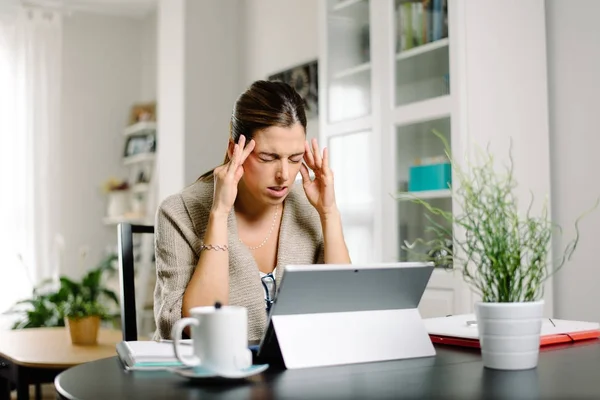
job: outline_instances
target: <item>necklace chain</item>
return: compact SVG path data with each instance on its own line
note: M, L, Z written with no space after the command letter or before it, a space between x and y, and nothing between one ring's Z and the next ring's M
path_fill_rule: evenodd
M252 247L245 245L247 246L249 250L255 250L260 248L266 244L272 233L274 228L278 213L278 205L276 205L276 207L273 219L268 233L264 240L259 245ZM240 237L239 240L242 244L244 244Z

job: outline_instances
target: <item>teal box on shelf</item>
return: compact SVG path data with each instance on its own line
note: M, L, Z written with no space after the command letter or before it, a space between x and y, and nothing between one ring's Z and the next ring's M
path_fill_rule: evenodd
M419 165L411 166L409 169L409 174L408 191L424 191L448 189L451 182L451 163L439 163L437 164Z

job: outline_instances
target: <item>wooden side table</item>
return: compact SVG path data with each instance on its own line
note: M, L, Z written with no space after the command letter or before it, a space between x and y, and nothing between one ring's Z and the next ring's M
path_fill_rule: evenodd
M62 326L56 328L33 328L17 330L0 331L0 400L10 399L10 389L11 383L16 384L18 400L27 400L29 396L29 384L36 384L36 400L40 397L40 384L53 382L55 377L61 372L76 365L96 360L116 356L116 344L122 340L122 331L100 328L98 343L92 346L72 345L68 330Z

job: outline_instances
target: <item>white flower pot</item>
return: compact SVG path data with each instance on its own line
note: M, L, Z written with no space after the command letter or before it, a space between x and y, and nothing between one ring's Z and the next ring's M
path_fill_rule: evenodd
M108 200L107 211L108 217L119 217L124 215L129 212L130 204L130 196L129 191L125 190L116 190L108 193Z
M533 302L503 303L491 303L479 302L475 304L475 310L483 363L485 367L494 369L507 370L523 370L537 367L540 344L540 337L544 305L544 300Z

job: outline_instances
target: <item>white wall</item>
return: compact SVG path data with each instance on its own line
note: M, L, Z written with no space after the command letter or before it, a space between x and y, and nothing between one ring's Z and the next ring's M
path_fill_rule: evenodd
M121 131L127 123L130 106L140 99L142 53L141 38L142 22L134 19L75 13L64 20L62 117L62 166L62 187L55 188L64 192L60 213L63 217L59 229L64 236L66 243L65 267L61 274L79 276L83 272L78 262L78 251L83 246L90 246L89 267L98 261L107 247L116 245L116 226L103 226L102 220L105 214L106 198L99 187L110 176L126 177L121 158L124 143Z
M201 1L189 0L186 3L185 41L185 185L191 184L202 174L220 164L223 160L229 135L229 123L233 105L239 90L239 65L239 49L244 45L238 42L238 1L208 0Z
M157 185L157 204L169 195L178 191L184 186L185 110L185 44L185 28L184 21L186 0L160 0L157 18L157 66L158 78L157 109L158 128L157 137L157 160L154 174Z
M266 79L268 75L293 66L315 60L318 56L318 4L319 0L244 0L242 4L243 18L240 25L242 44L240 65L242 86L246 87L253 81L257 79Z
M141 21L141 88L139 102L145 102L156 101L157 97L157 38L157 13L154 11Z
M495 166L502 171L509 162L509 146L512 141L513 176L518 185L514 192L520 211L525 214L532 194L535 198L531 213L537 216L551 190L550 151L548 117L548 93L545 13L543 0L504 0L500 2L472 1L457 2L456 22L453 27L457 43L451 59L452 91L457 98L451 127L458 140L452 139L453 156L467 154L477 165L482 161L476 157L478 152L489 148L494 157ZM549 281L544 288L545 316L553 315L553 296L552 285ZM505 21L511 21L509 30ZM463 230L458 229L459 235L463 235Z
M600 88L600 47L600 28L597 23L597 17L600 13L600 2L596 0L546 0L548 43L549 91L553 216L555 221L565 229L565 234L555 242L555 257L562 253L568 241L574 237L574 221L583 212L592 206L600 194L600 182L595 164L600 146L600 130L598 126L598 95ZM555 281L555 315L559 318L600 321L600 267L596 251L600 234L600 208L580 223L581 238L574 256L557 275Z
M196 180L201 174L222 162L227 143L231 110L239 89L237 28L239 23L237 2L214 0L195 1L191 0L160 0L158 11L158 130L158 152L157 175L158 184L157 205L170 195L179 191Z
M241 3L242 17L240 23L240 63L239 63L241 91L255 80L266 79L270 75L300 64L312 61L318 58L319 49L318 40L318 10L319 0L245 0ZM318 137L318 120L309 120L307 134L309 138Z

